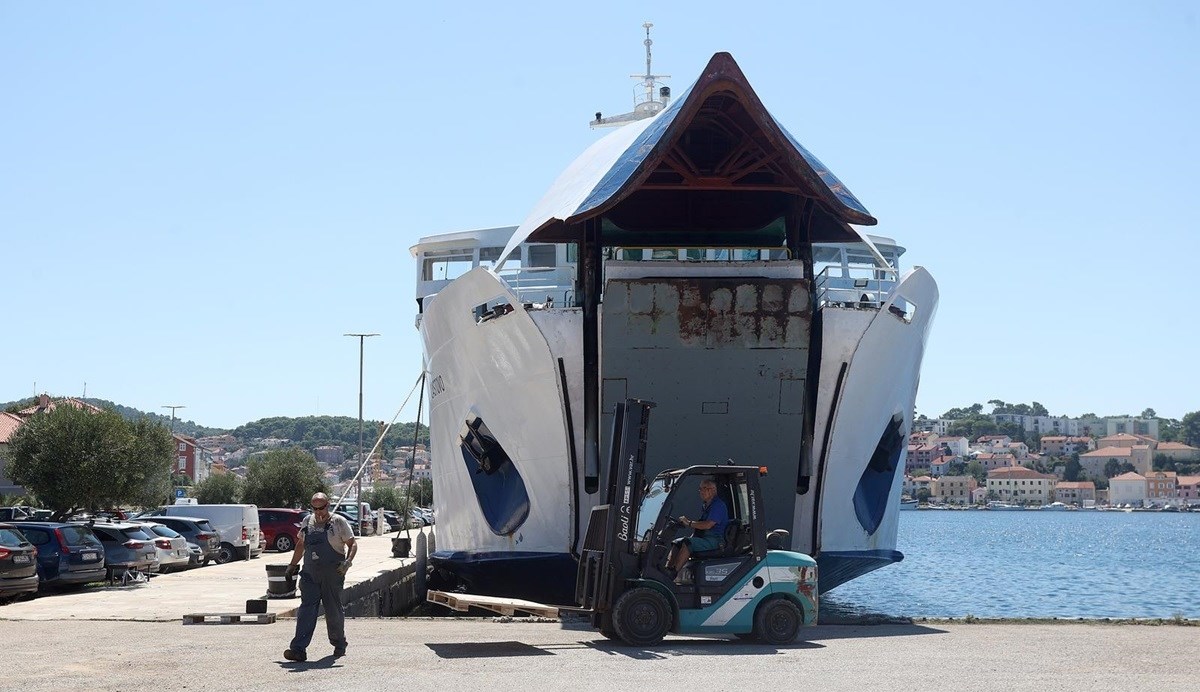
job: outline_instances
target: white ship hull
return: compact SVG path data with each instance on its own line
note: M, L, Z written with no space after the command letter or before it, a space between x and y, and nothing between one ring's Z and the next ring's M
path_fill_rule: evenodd
M434 563L477 592L571 601L576 557L591 507L603 496L608 414L613 403L632 397L656 402L647 449L647 471L726 460L769 467L763 490L768 524L791 531L791 548L818 558L823 591L903 557L896 549L897 512L921 362L939 295L930 274L919 266L898 278L873 243L847 224L875 222L820 163L770 120L744 120L745 111L761 108L729 56L716 56L697 85L653 120L619 131L581 155L508 242L505 255L524 251L530 243L560 242L588 224L564 221L594 215L593 236L580 236L569 289L540 293L558 302L540 305L524 280L510 280L482 266L418 294L430 396L430 427L438 537ZM773 141L783 154L760 151L761 163L732 158L735 174L716 168L702 185L715 188L710 198L681 183L692 204L730 204L757 219L763 211L738 199L782 205L787 228L772 236L774 225L744 236L701 225L676 235L651 229L634 245L701 247L662 261L600 261L600 248L629 243L629 231L617 242L604 237L606 214L632 227L647 221L672 229L682 221L662 217L660 197L638 197L672 191L670 161L705 155L680 134L724 117L739 129L766 127L746 151ZM842 285L814 272L812 251L822 232L835 242L858 243L882 264L862 280ZM739 246L744 237L764 248L787 246L783 257L765 248L758 260L728 261ZM704 100L716 88L744 101L746 110L712 114L729 102ZM754 190L745 192L719 175L738 175L762 165ZM801 179L815 181L810 202L788 197ZM638 193L652 167L660 166L649 192ZM759 193L774 186L784 196L762 197ZM445 248L452 242L431 238L427 245Z

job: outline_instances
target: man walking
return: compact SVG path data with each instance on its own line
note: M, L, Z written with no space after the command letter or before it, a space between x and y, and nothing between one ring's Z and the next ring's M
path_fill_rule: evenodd
M328 636L336 658L345 655L347 644L344 632L344 613L341 600L345 574L349 570L357 550L351 526L345 518L331 513L328 495L317 492L310 501L312 513L306 517L298 534L297 543L286 574L291 577L300 574L301 603L298 610L295 635L283 656L290 661L307 661L306 649L315 631L319 607L323 605ZM303 570L298 566L303 556Z

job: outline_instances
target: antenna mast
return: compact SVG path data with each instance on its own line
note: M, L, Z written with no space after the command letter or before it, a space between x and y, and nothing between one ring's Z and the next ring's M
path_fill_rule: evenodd
M666 108L670 100L670 87L662 86L656 95L655 86L663 79L669 79L671 75L657 75L652 72L652 41L649 30L654 26L651 22L645 22L643 26L647 35L643 42L646 53L646 73L629 76L640 81L645 90L644 96L634 96L634 111L627 113L605 117L599 112L595 113L595 118L590 124L591 128L619 126L652 117Z

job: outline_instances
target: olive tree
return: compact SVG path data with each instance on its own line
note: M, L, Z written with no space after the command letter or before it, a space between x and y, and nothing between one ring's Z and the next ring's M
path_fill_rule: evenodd
M238 502L241 496L242 483L239 477L232 473L214 473L196 485L193 492L198 503L205 504L228 504Z
M162 425L144 419L130 423L113 411L95 411L60 405L52 410L32 416L24 422L9 441L9 473L14 481L32 491L44 506L55 511L55 518L63 518L81 510L94 511L128 505L143 505L161 503L170 492L170 473L173 457L173 442L169 431Z
M242 494L243 502L255 504L261 507L289 507L304 506L315 492L327 492L328 488L323 477L323 472L312 455L300 448L290 448L282 450L271 450L260 456L255 456L248 462L246 479Z

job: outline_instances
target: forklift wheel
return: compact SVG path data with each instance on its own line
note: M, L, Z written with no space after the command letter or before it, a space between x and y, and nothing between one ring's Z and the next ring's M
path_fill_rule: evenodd
M673 623L673 613L671 605L662 593L652 587L636 587L624 593L617 599L613 611L613 623L617 636L626 643L633 646L654 646L661 642Z
M754 616L754 635L763 642L776 646L790 644L795 640L803 623L803 615L798 606L786 597L781 597L762 602Z

